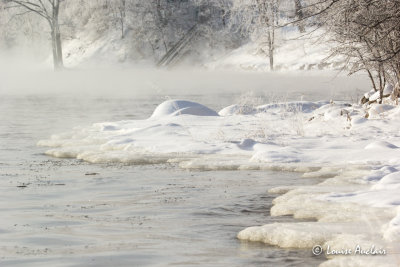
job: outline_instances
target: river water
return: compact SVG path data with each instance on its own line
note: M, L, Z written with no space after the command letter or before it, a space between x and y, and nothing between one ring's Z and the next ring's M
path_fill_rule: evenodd
M298 174L261 171L185 171L172 164L135 166L118 164L89 164L75 159L56 159L44 155L44 149L36 146L38 140L48 138L51 134L66 131L75 126L83 126L96 122L147 118L165 96L147 96L113 97L66 95L26 94L3 95L0 100L0 266L165 266L170 265L193 266L317 266L323 259L313 257L310 250L281 249L263 244L243 242L236 239L236 234L245 227L283 221L295 221L290 217L270 217L269 210L276 195L266 193L269 188L284 185L316 184L317 180L301 179ZM232 104L237 96L232 94L207 96L199 95L185 95L186 99L197 101L216 109Z

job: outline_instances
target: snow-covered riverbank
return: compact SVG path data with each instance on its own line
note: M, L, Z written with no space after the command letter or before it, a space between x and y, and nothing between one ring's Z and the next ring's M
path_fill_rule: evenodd
M336 257L326 262L322 266L369 266L385 265L398 266L400 260L398 242L400 238L400 107L386 105L377 105L367 109L361 106L340 102L308 102L304 101L268 104L260 106L244 105L232 105L217 113L202 105L186 101L167 101L158 107L150 118L144 120L97 123L87 128L75 128L72 132L52 136L49 140L41 140L38 145L52 148L45 153L52 156L76 158L95 163L102 162L121 162L135 164L178 162L182 168L195 169L262 169L285 170L303 172L305 177L323 177L328 179L319 185L290 188L286 187L273 189L273 193L286 193L276 199L271 215L293 215L297 218L317 218L316 222L283 223L247 228L238 234L238 239L259 241L283 247L312 247L320 244L324 249L353 249L359 244L365 251L375 245L377 250L384 249L387 255L374 257L355 255Z

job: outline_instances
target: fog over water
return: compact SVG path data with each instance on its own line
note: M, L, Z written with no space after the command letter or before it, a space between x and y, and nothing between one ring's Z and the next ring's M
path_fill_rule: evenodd
M181 98L188 95L204 95L208 94L215 95L221 94L238 95L252 93L256 96L265 97L265 101L269 102L297 100L316 100L327 99L356 101L359 96L370 89L369 82L365 75L348 76L337 71L276 72L272 73L211 70L190 68L179 68L171 70L134 66L99 66L88 68L75 68L55 73L48 64L38 64L32 60L24 60L17 57L12 58L3 56L0 62L0 94L7 95L25 95L46 94L55 95L94 96L98 95L110 97L149 95Z

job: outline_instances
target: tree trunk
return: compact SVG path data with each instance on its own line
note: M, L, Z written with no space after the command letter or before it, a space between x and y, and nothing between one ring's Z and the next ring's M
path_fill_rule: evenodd
M59 3L57 0L56 2L53 6L53 13L51 27L52 25L52 37L53 35L52 42L53 50L54 52L55 49L55 53L53 52L53 56L54 64L55 69L58 70L62 69L64 67L63 60L62 45L61 36L58 17L59 19Z
M120 15L121 31L121 39L124 39L125 35L125 25L126 9L126 0L121 0Z
M54 30L52 24L51 26L52 30L51 31L51 39L52 45L53 63L54 69L57 70L59 69L58 55L57 51L56 38L56 34Z
M56 39L57 55L57 60L59 69L60 69L64 68L63 57L62 48L61 35L59 31L56 34Z
M274 71L274 58L272 52L269 57L270 65L270 70L273 71Z
M294 0L295 8L295 15L296 17L299 21L297 25L300 32L303 33L305 32L305 28L303 18L304 20L304 14L302 8L301 0Z
M269 58L270 70L273 71L274 69L274 33L274 26L272 25L270 25L268 31L268 54Z
M274 52L273 48L269 50L269 56L270 70L273 71L274 71Z
M164 18L162 11L162 7L161 0L157 0L156 3L156 10L159 22L162 27L166 26L166 24L167 24L165 19Z
M268 35L269 55L270 70L274 72L274 60L275 40L275 29L276 23L277 7L275 0L271 2L269 7L270 11L269 26L268 32L269 31Z

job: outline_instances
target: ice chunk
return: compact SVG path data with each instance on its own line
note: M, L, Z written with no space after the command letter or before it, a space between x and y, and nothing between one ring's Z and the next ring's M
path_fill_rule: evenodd
M322 245L334 237L344 232L351 232L356 233L362 230L355 225L347 223L334 223L308 222L306 223L291 223L281 224L277 223L256 227L250 227L243 230L237 234L238 239L252 241L261 242L286 248L310 248L317 244Z

